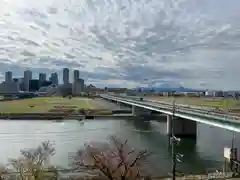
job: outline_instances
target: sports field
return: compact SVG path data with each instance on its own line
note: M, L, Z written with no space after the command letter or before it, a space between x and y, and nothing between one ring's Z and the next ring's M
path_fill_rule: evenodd
M0 104L0 113L46 113L57 107L61 107L63 106L67 108L80 109L87 109L91 108L91 106L87 99L83 98L73 98L71 99L59 97L40 97L38 98L26 99L7 101L1 101Z

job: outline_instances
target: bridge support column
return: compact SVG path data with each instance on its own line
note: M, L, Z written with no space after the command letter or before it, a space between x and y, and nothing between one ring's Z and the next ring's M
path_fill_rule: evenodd
M132 115L135 115L136 113L136 107L134 106L132 106Z
M122 103L118 101L117 100L117 104L121 110L121 105Z
M151 116L151 111L147 109L142 108L140 107L132 106L132 114L138 116Z
M170 135L172 134L172 128L174 132L174 135L177 137L184 138L184 137L188 138L192 138L196 139L197 135L197 122L181 118L177 117L175 117L174 121L172 121L172 117L171 115L167 115L167 134Z

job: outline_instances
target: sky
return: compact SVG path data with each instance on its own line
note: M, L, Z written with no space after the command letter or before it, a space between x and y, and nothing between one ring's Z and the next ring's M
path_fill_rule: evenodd
M81 75L87 82L100 86L110 85L131 87L142 86L159 86L163 84L171 84L194 88L233 90L240 90L239 80L240 72L240 0L234 0L33 0L0 0L0 79L4 79L4 71L12 70L14 76L22 76L24 70L31 69L36 75L40 72L50 73L55 71L62 75L62 68L79 69Z

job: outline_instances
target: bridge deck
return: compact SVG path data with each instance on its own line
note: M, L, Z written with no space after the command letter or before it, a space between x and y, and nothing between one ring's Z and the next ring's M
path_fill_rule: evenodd
M175 115L184 119L187 119L214 126L226 129L233 131L240 132L240 117L232 116L224 114L202 110L191 108L182 107L178 106L176 109L176 111ZM129 99L126 97L105 96L104 95L101 97L105 98L118 101L127 104L140 107L159 112L170 115L172 115L172 105L161 104L157 104L152 102L136 101L138 100Z

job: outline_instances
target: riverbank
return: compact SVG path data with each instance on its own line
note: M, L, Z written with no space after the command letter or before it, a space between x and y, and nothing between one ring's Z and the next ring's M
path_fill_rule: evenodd
M19 99L8 101L1 101L0 104L0 113L8 113L12 114L17 113L15 114L28 113L49 113L59 111L57 112L70 111L75 111L79 109L91 109L93 108L89 102L88 104L88 98L78 98L80 97L73 98L53 97L36 97L38 98L24 99Z
M113 118L126 117L134 117L131 112L132 111L122 110L118 110L98 109L79 109L75 111L62 111L58 109L58 112L57 110L52 112L40 113L0 113L0 119L6 120L10 119L15 120L60 120L69 119L67 120L79 119L85 119L104 118L108 118L115 117Z
M109 103L99 98L92 99L90 98L81 98L77 97L72 98L54 97L41 97L39 98L27 99L7 101L5 102L0 102L0 119L6 120L10 119L15 120L64 120L83 119L106 118L127 118L134 117L132 114L131 109L124 108L120 108L118 105Z
M137 119L145 119L158 120L163 121L162 119L163 115L153 115L144 117L140 117L128 112L126 113L112 113L112 112L108 114L95 113L95 114L90 113L90 114L74 114L54 113L29 113L23 114L25 113L19 114L0 114L0 120L75 120L94 119L98 119L98 118L107 120L108 119Z

